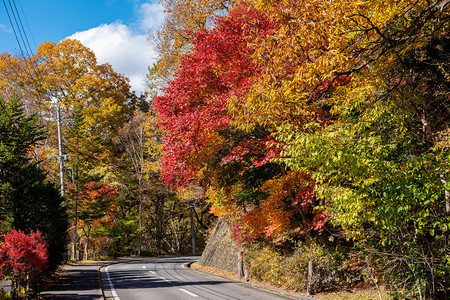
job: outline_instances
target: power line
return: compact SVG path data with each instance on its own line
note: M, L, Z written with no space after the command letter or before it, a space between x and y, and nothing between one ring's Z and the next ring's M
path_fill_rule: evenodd
M27 24L28 32L30 33L31 37L31 39L35 48L38 48L38 46L34 38L34 36L27 19L22 6L20 1L19 0L19 5L23 16L25 20L26 26Z
M30 49L26 48L25 38L28 42L28 39L25 31L22 23L20 20L21 27L18 21L16 15L20 18L19 14L17 10L17 7L14 2L14 6L16 10L14 14L14 9L12 3L11 5L11 0L7 0L11 9L8 9L6 2L3 0L4 7L7 14L12 28L23 59L25 62L25 66L28 72L25 72L30 80L34 80L32 73L26 61L30 56L29 49L31 52L31 46ZM17 32L18 31L22 41L21 43ZM11 19L11 13L12 14L15 22ZM22 44L26 49L26 53L23 49ZM14 22L16 25L14 26Z
M20 28L21 28L24 35L26 42L27 47L28 45L28 49L30 52L28 54L30 57L33 52L31 47L24 27L18 10L16 4L15 0L12 0L17 16L18 19L20 24Z
M10 0L8 0L9 8L9 10L7 6L5 0L3 0L4 5L11 25L12 27L21 52L23 57L30 56L30 54L26 44L24 36L25 33L23 27L24 26L20 27L18 19L19 19L17 9L15 12L13 5ZM20 35L20 39L19 41L19 37ZM12 19L11 17L12 14ZM25 47L25 52L24 50Z
M15 37L22 54L23 54L23 49L22 51L21 45L16 32L15 28L14 28L12 20L8 9L6 4L5 0L3 0L3 2L5 9L6 12L10 23L12 27L13 31Z
M7 116L10 120L12 123L12 119L3 103L3 99L0 99L0 105L4 111ZM6 5L4 1L4 0L3 1L3 2L5 6L6 9ZM9 18L9 13L8 16Z
M17 70L12 69L20 76L20 74L25 73L27 78L32 82L37 83L37 91L40 97L43 94L42 89L41 80L41 75L35 64L28 60L33 52L27 33L23 25L22 19L16 4L15 0L8 0L11 12L8 9L5 0L2 1L4 5L11 25L22 55L22 58L26 69L24 73ZM19 0L19 5L21 9L23 14L23 18L27 25L32 38L36 48L37 48L32 32L30 28L22 7ZM15 27L12 21L11 14L12 14L14 18L16 25ZM18 30L22 40L21 44L18 36L17 32ZM26 49L26 54L23 49L22 44Z

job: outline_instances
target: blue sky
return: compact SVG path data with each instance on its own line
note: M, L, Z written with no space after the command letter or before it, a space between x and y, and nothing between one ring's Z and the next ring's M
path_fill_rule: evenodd
M109 62L115 70L130 78L131 87L139 93L145 90L145 75L147 71L147 67L155 61L156 55L151 44L147 41L148 32L152 31L162 24L164 16L162 9L158 1L120 0L1 0L0 4L0 52L6 51L11 54L20 54L20 50L5 9L4 2L10 11L10 4L17 7L28 37L33 53L35 53L38 45L47 41L57 43L66 38L74 38L79 40L96 54L99 63Z

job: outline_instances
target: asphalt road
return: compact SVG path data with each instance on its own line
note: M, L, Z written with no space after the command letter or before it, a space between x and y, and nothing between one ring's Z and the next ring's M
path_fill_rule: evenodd
M118 263L103 269L103 282L106 298L115 300L168 299L174 300L183 299L193 300L198 299L225 300L232 300L259 299L264 300L295 299L270 292L254 288L242 283L234 282L207 274L200 273L190 269L186 268L184 264L197 260L198 256L177 258L155 258L143 260Z

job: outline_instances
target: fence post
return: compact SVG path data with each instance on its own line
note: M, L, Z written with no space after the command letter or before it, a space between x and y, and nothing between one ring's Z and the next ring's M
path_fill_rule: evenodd
M311 286L312 288L313 272L313 261L314 260L310 259L308 265L308 278L307 289L307 293L308 295L312 295L313 294L312 291Z
M243 251L241 250L239 250L238 255L238 275L240 279L243 277L244 277L244 273L243 260Z

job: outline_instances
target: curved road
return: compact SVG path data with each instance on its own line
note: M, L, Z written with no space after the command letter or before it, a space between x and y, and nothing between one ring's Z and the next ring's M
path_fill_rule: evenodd
M112 265L104 269L104 288L108 299L122 300L159 299L169 299L173 300L182 299L241 300L248 299L295 299L254 288L242 283L234 282L210 275L197 272L186 268L184 264L197 260L199 257L178 257L176 258L157 258L135 261L125 262Z

